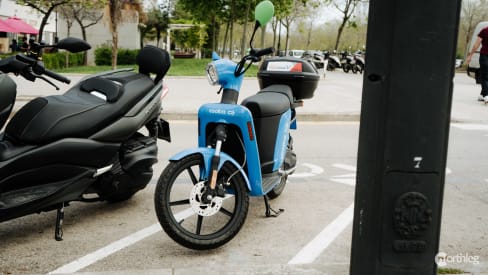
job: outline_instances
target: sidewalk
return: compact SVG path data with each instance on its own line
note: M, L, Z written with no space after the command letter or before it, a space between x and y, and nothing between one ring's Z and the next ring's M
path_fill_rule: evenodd
M327 72L326 78L321 79L313 98L305 100L304 107L297 109L298 119L312 121L359 121L360 117L363 75L347 74L341 71ZM205 103L218 102L221 95L216 95L220 87L210 85L205 77L167 77L164 82L169 86L170 92L163 101L163 117L170 120L196 120L198 107ZM464 73L457 73L454 79L454 88L451 118L451 122L474 123L488 123L488 105L476 101L481 87ZM66 75L72 80L72 84L68 85L59 84L61 89L57 91L51 86L41 81L33 83L18 77L13 77L18 86L17 103L13 109L17 110L29 100L38 96L45 96L53 94L61 94L81 79L85 75ZM259 90L258 78L251 77L244 80L240 94L239 102Z

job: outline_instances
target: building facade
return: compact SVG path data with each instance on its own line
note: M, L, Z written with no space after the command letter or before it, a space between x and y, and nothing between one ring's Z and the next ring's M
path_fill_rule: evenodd
M138 12L134 10L122 10L122 21L118 25L118 48L133 49L140 49L140 32L138 28L139 18ZM94 53L96 48L105 46L112 47L112 35L110 31L110 24L109 26L110 18L107 12L103 10L103 18L96 24L87 28L86 31L86 41L93 47L88 52L88 65L95 65L95 60ZM58 16L58 36L60 40L69 36L72 37L83 38L82 30L77 22L73 22L72 26L68 29L68 21L62 16ZM90 22L84 22L88 24Z
M42 19L44 15L33 9L29 7L21 5L16 4L16 0L0 0L0 19L4 20L14 16L21 19L35 28L39 30L41 23ZM30 38L30 35L19 34L13 33L6 33L0 32L0 53L6 53L10 51L9 46L12 40L13 39L17 39L20 37L25 37ZM56 29L56 15L54 12L50 17L47 24L45 25L43 35L43 39L46 43L50 43L54 42L54 40Z

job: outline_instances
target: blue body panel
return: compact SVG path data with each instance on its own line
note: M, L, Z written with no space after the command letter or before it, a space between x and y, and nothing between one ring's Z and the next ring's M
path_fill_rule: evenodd
M201 147L197 148L192 148L184 150L171 157L169 160L172 161L176 161L180 160L185 157L197 153L202 155L204 162L205 167L200 167L201 171L200 172L200 182L208 179L210 172L211 165L211 161L215 151L216 150L212 148ZM246 174L238 163L234 159L224 152L221 152L220 156L220 160L218 168L220 170L223 164L227 161L231 162L236 168L238 168L243 177L246 182L248 189L252 191L252 187L250 184Z
M225 89L231 89L239 92L243 81L244 75L240 75L239 77L235 77L234 72L237 64L227 59L220 59L218 60L214 60L213 62L216 67L219 78L219 84Z
M241 131L243 137L243 141L246 153L247 166L248 172L248 179L251 187L250 190L250 195L255 196L264 195L262 188L262 177L261 173L260 160L252 116L250 111L246 107L239 105L210 103L212 104L205 104L201 106L198 113L199 121L199 147L204 147L207 145L206 136L206 128L209 123L218 123L236 125ZM252 131L253 140L251 138L248 129L248 122Z
M290 109L283 114L280 119L279 126L277 133L276 141L274 151L274 155L273 159L274 163L273 168L273 172L279 169L284 161L287 149L289 138L291 115L291 111Z

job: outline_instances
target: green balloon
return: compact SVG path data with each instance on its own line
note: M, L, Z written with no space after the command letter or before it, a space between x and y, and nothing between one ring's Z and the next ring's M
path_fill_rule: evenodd
M270 21L274 14L274 6L271 1L267 0L261 2L256 6L255 13L255 19L258 23L259 21L260 26L264 26L265 25Z

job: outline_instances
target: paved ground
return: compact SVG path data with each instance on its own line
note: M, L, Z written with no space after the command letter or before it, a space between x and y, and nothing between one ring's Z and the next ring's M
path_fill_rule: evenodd
M291 251L281 248L294 248L295 244L288 241L274 243L273 248L256 248L246 239L259 237L255 241L265 243L275 239L257 235L254 232L268 232L274 228L286 229L291 224L288 217L265 225L259 221L258 212L254 211L254 216L239 235L241 241L233 242L223 250L214 251L205 256L182 249L167 239L161 241L161 237L151 238L115 256L82 270L88 274L200 274L310 274L343 274L347 272L350 231L350 226L338 237L328 252L323 254L311 265L287 265ZM487 222L484 214L488 210L485 196L488 191L483 184L488 181L483 169L487 165L475 159L486 160L486 152L472 147L481 147L487 135L488 106L476 102L480 87L464 74L456 74L453 100L452 121L457 122L451 132L451 149L448 164L454 171L452 176L447 176L445 214L452 218L443 220L443 234L441 238L441 249L451 254L463 250L473 255L485 255L484 247L488 238L483 229ZM86 204L70 213L72 236L91 236L90 232L104 231L92 241L83 241L90 248L86 249L75 238L60 244L50 239L52 222L36 216L9 222L9 226L2 225L5 249L10 252L19 251L18 258L9 253L0 252L2 260L12 261L17 260L22 264L29 265L31 272L13 269L21 273L33 273L37 270L54 270L45 267L43 249L50 252L57 266L64 264L62 259L67 257L75 259L81 256L103 245L98 243L110 243L110 239L124 237L126 233L121 231L128 221L123 220L125 212L134 213L134 220L151 224L154 220L143 218L147 216L154 218L150 199L153 191L152 187L141 193L128 209L116 205L104 210L88 205L88 210L100 214L101 220L95 223L86 212ZM334 187L334 182L351 180L330 167L340 161L354 166L357 131L357 123L352 123L346 132L327 126L319 127L335 134L324 151L309 150L300 154L306 162L319 163L321 167L329 167L325 172L327 179L323 177L308 180L305 186L290 184L287 195L295 194L299 199L304 186L310 194L314 194L318 203L315 207L309 207L311 217L332 220L348 207L352 200L352 187L345 184ZM298 111L301 120L320 121L340 121L341 126L349 120L358 121L360 112L362 76L337 72L328 72L327 77L321 80L314 98L305 102L305 106ZM211 87L205 78L183 78L174 77L165 79L171 90L163 103L163 116L173 121L194 119L199 105L206 102L215 102L219 100L218 87ZM45 83L30 83L19 79L19 98L23 99L63 92L69 87L65 85L57 92ZM320 230L320 225L312 222L302 228L306 233L295 236L293 240L303 245ZM315 128L306 126L307 131L300 132L304 139L310 137L312 141L307 141L311 148L320 147L322 133ZM333 188L334 200L328 212L312 211L324 206L324 198L319 194L328 188ZM255 78L245 79L241 95L242 99L258 90L258 84ZM285 260L275 260L269 265L265 259L270 250L275 251L278 258L285 251ZM211 271L201 261L189 262L197 256L214 262ZM459 266L476 274L488 271L485 259L482 270ZM30 231L29 242L19 230ZM36 264L39 268L32 267L32 257L40 259ZM74 84L83 76L71 75ZM171 143L171 151L181 149ZM246 259L258 260L246 265ZM139 263L145 263L145 268L140 268ZM186 135L186 130L180 130L180 134ZM69 242L71 247L62 249ZM463 136L469 132L469 139ZM161 159L168 159L166 154ZM157 168L159 173L162 165Z

